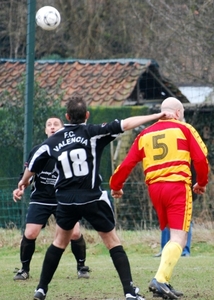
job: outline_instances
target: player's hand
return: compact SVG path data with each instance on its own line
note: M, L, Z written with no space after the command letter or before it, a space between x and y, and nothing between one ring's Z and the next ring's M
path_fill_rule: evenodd
M197 185L199 184L197 182L193 187L193 192L197 194L204 194L206 190L206 187L204 186Z
M117 191L111 190L111 194L113 198L121 198L123 194L123 190L121 189Z
M164 119L175 119L176 117L174 113L165 111L166 112L162 112L158 114L160 115L159 118Z
M16 203L18 201L16 200L21 200L22 197L24 193L24 185L21 190L18 188L13 191L13 199Z

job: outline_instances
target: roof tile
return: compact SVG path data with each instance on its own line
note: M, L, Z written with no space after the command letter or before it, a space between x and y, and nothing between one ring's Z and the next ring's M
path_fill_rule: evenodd
M85 65L80 63L77 61L74 63L74 68L78 71L82 70L83 68L84 70ZM89 68L87 63L87 65L88 70Z
M102 60L98 61L82 60L48 61L36 61L34 66L35 80L37 80L41 88L45 88L49 94L57 96L56 92L54 88L57 82L61 82L60 85L61 92L64 91L62 103L64 105L68 98L74 95L82 95L90 105L122 105L126 99L129 99L135 87L140 76L152 65L153 68L158 67L157 63L150 60L142 59L116 59L114 60ZM22 76L26 71L26 66L25 61L13 60L2 60L0 62L0 98L1 100L1 94L6 90L11 92L12 99L16 95L17 84L22 80ZM175 85L170 85L164 77L163 81L160 74L158 79L162 81L163 87L167 86L168 91L173 86L173 92L176 90ZM177 88L176 93L184 103L188 101ZM0 106L2 104L0 100ZM157 73L159 74L158 68Z

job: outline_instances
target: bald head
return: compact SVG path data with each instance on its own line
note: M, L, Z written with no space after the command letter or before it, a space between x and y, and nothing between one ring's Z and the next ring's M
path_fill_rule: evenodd
M182 121L184 118L184 108L182 103L177 99L173 97L168 97L162 102L161 107L161 112L169 112L174 114L176 119Z

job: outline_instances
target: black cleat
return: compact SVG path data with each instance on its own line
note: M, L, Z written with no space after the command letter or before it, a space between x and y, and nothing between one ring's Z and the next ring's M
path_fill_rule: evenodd
M83 278L89 279L88 278L90 277L89 272L91 272L91 271L88 266L82 266L84 267L80 267L77 272L78 278L78 279Z
M131 284L133 288L133 294L135 295L129 294L131 293L126 294L126 300L145 300L145 298L139 294L139 288L132 285L134 284L132 282Z
M46 295L43 289L41 288L40 288L36 290L34 296L34 298L32 299L37 300L44 300L46 297Z
M170 284L167 284L167 285L172 292L178 297L179 297L183 296L183 292L175 290Z
M142 295L137 294L134 296L130 294L126 294L126 300L144 300L146 299L141 296Z
M183 296L183 292L175 290L170 284L166 284L173 293L178 297L179 297ZM153 297L162 297L163 299L162 294L157 293L153 293Z
M178 297L175 293L176 292L170 285L166 283L162 283L158 282L154 277L150 283L149 288L149 289L152 293L153 291L153 297L162 297L164 299L178 299L179 295ZM182 292L177 292L180 293Z
M29 272L26 271L22 269L20 269L16 274L13 279L14 279L14 281L22 280L26 280L29 279Z

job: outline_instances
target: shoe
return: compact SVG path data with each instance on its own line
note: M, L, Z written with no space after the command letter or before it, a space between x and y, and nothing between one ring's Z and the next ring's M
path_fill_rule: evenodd
M131 295L130 293L126 294L126 300L145 300L145 298L140 295L139 292L139 288L134 286L133 287L135 295Z
M183 292L175 290L170 284L166 284L173 293L178 297L179 297L183 296ZM153 297L162 297L162 294L158 293L153 293Z
M161 257L162 253L162 251L160 251L160 252L154 255L153 257Z
M139 295L136 295L134 296L130 294L126 294L126 300L146 300L146 299Z
M175 290L170 284L166 284L173 293L178 297L179 297L183 296L183 292Z
M43 289L41 288L37 289L39 290L35 290L34 298L32 299L37 300L44 300L46 298L46 294L45 294Z
M154 277L151 282L150 281L149 289L152 293L153 291L153 297L162 297L164 299L178 299L178 297L175 293L175 291L170 285L166 283L162 283L158 282Z
M185 257L189 257L191 255L188 253L182 253L182 255L180 256Z
M78 279L83 278L89 279L88 278L90 277L89 272L91 272L91 271L88 266L82 266L84 267L80 267L77 272L78 278Z
M16 281L19 280L25 280L29 279L29 272L26 271L22 269L20 269L16 274L13 279Z

